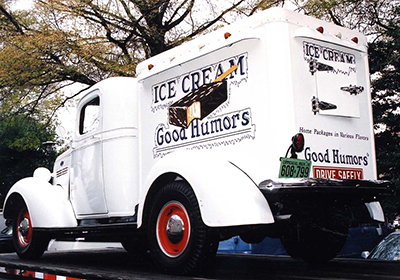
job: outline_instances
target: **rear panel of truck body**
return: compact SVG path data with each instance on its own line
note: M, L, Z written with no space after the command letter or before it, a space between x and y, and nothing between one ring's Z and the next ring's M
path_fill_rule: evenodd
M360 34L334 26L321 23L325 30L323 34L306 27L301 29L293 25L290 26L290 33L292 37L291 50L294 65L300 65L292 70L293 91L295 111L295 127L297 131L303 133L306 139L305 151L303 153L304 158L312 161L312 177L321 178L352 179L376 179L376 167L369 78L367 50L365 38ZM319 102L327 102L335 108L323 110L314 107L314 115L310 111L310 102ZM311 63L317 63L320 69L313 73ZM354 43L351 39L359 41Z
M158 160L180 151L187 152L187 162L181 164L190 165L191 157L188 151L195 150L210 154L210 160L217 157L232 162L247 174L257 184L266 179L279 178L280 158L285 156L293 135L303 133L305 137L305 150L298 154L298 158L313 161L310 177L352 179L376 179L374 145L366 42L362 34L282 9L270 9L238 24L232 25L187 43L144 62L138 68L138 79L140 102L140 116L142 124L141 139L144 176ZM212 102L196 100L193 91L205 84L209 84L234 65L239 67L226 77L226 96L221 98L221 92L214 96L214 109L201 119L195 119L186 127L177 123L175 115L171 115L171 107L175 110L185 101L187 114L196 114L193 103L199 102L201 106L210 108ZM324 104L335 105L336 109L323 110ZM323 33L316 30L321 25L324 29ZM358 43L351 41L353 37L358 37Z

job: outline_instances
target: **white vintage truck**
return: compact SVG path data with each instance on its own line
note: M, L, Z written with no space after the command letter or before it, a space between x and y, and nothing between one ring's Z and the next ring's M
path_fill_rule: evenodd
M75 130L70 149L57 158L52 172L42 168L37 169L32 177L17 182L8 193L4 206L4 217L13 220L15 249L20 257L28 259L39 258L45 250L50 239L70 237L84 237L88 239L120 241L129 252L140 253L149 250L157 266L167 273L185 274L194 273L205 267L215 254L219 241L238 235L247 242L260 242L265 236L280 237L289 255L313 263L327 261L337 255L345 241L348 228L358 223L385 220L378 199L380 195L391 191L391 183L377 180L366 38L360 33L280 8L273 8L189 42L142 62L138 67L136 78L114 77L100 82L89 89L79 103Z

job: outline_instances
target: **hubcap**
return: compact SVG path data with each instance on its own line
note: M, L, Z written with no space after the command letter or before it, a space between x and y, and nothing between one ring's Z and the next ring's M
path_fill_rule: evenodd
M185 208L180 202L176 201L170 201L162 208L158 216L157 221L157 228L156 233L159 246L163 253L172 258L175 258L181 255L185 250L188 244L190 236L190 222L189 217Z
M183 220L182 220L180 216L173 214L168 220L166 228L166 233L169 240L170 241L174 244L176 244L180 242L183 238L185 229Z
M27 237L29 232L29 220L26 218L25 218L20 222L19 226L19 230L20 234L24 237Z
M32 229L30 221L29 213L25 210L23 210L20 214L17 232L19 244L23 247L27 247L31 241L32 235Z

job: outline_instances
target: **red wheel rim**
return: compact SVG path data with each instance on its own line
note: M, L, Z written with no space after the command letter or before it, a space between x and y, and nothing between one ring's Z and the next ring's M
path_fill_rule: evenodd
M20 213L18 218L17 229L17 234L19 245L24 248L28 247L32 239L32 230L31 221L29 213L26 209L22 209Z
M157 240L160 247L163 252L168 256L174 258L179 256L183 253L187 246L189 241L190 235L190 221L186 210L184 206L180 203L176 201L170 201L162 208L157 219Z

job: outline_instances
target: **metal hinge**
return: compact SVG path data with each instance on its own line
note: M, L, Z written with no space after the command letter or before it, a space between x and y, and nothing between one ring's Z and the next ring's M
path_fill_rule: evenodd
M327 102L321 101L316 97L314 95L311 101L312 101L312 110L314 113L314 115L321 110L326 110L337 109L337 106L334 104L329 103Z
M354 95L360 94L363 90L364 92L364 87L362 86L351 85L347 87L343 87L339 88L343 91L346 91L350 93L351 95L355 94Z

